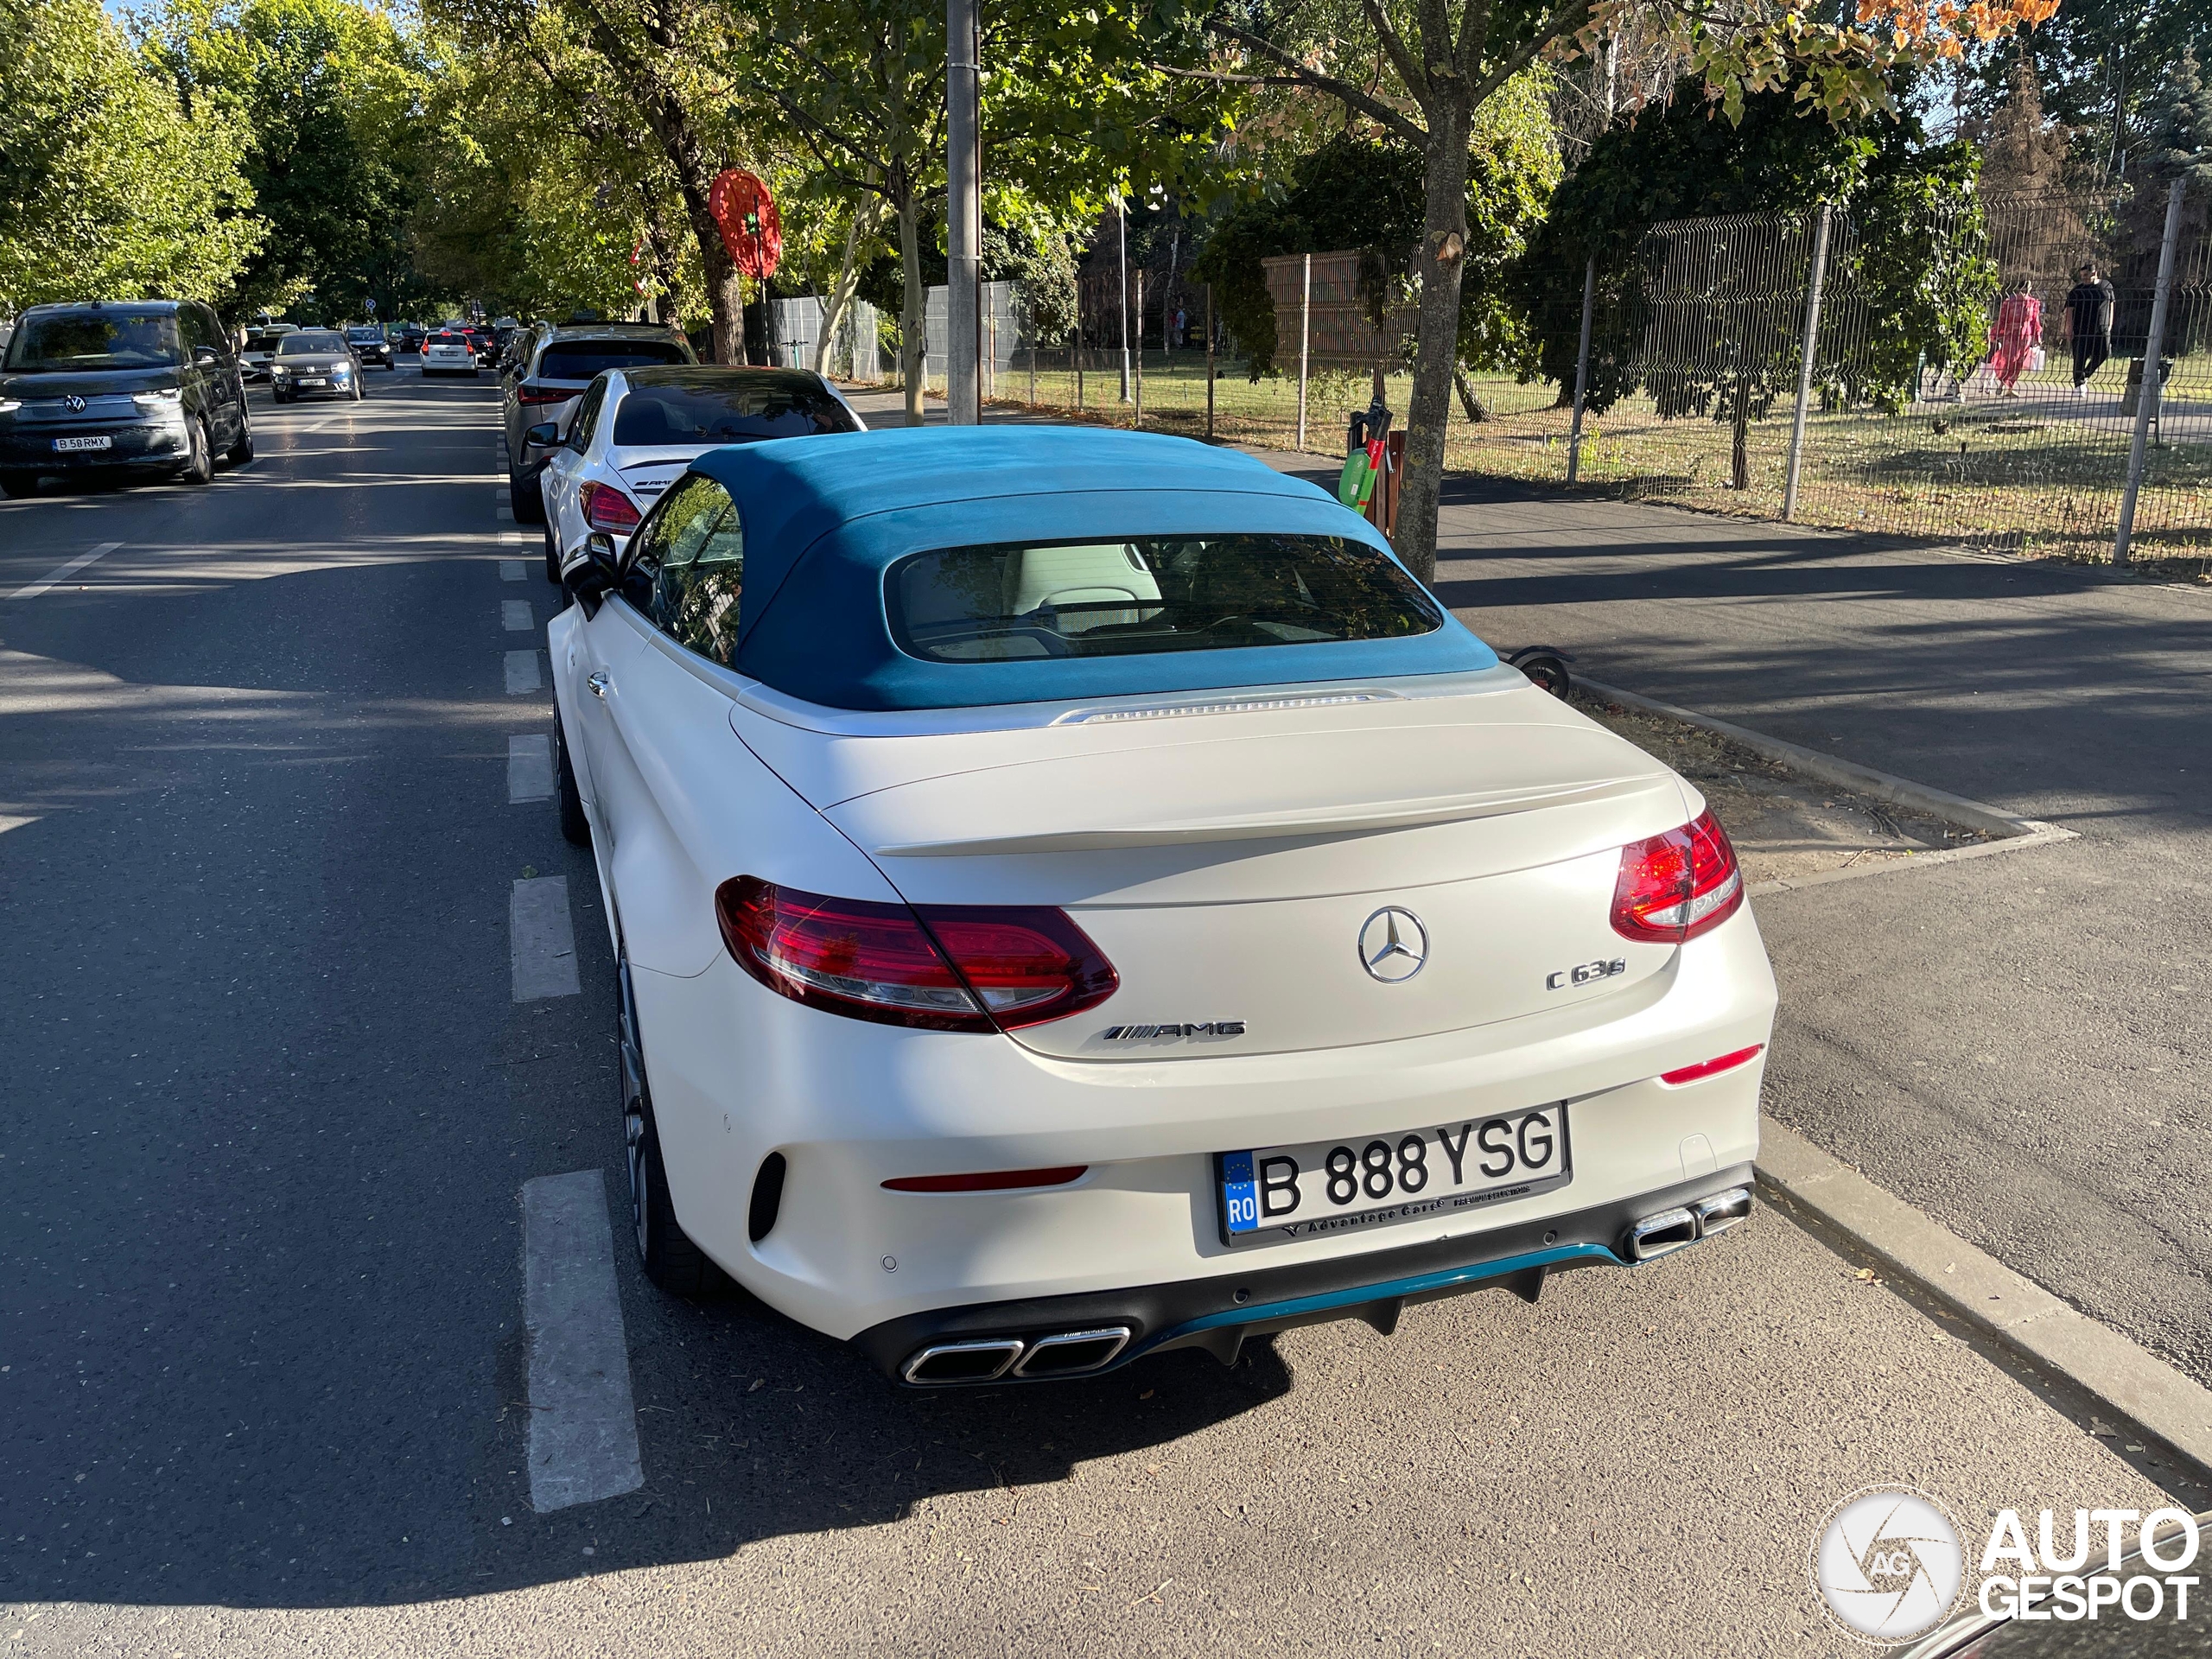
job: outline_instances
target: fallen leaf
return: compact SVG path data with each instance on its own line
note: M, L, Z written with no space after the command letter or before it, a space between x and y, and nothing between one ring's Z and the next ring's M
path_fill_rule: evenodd
M1876 1278L1875 1271L1870 1268L1862 1268L1857 1271L1855 1276L1859 1282L1872 1282Z

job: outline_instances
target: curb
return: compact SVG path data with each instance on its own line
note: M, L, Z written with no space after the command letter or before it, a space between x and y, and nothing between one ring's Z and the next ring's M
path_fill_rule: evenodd
M1728 739L1766 758L1826 783L1925 812L1953 823L2007 839L2033 835L2046 842L2076 838L2076 832L2008 814L1999 808L1853 763L1579 675L1575 683L1599 696L1631 708L1697 727Z
M1878 1262L1945 1310L2040 1371L2087 1395L2133 1432L2168 1447L2201 1478L2212 1478L2212 1390L2207 1390L2145 1349L2006 1267L1764 1113L1756 1181L1764 1198L1831 1242Z

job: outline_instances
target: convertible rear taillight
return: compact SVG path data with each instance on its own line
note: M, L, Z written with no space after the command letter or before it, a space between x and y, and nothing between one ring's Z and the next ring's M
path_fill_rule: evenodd
M741 967L771 989L808 1006L861 1019L931 1029L979 1032L1009 1030L1073 1014L1104 1001L1118 986L1118 976L1094 944L1060 910L1039 906L917 906L826 898L743 876L721 884L716 893L717 918L728 948Z
M1724 830L1708 810L1688 825L1623 848L1611 918L1614 931L1630 940L1672 944L1690 940L1721 924L1740 906L1745 893L1736 856Z
M580 499L587 523L591 529L626 535L640 523L640 513L628 497L620 489L591 481L584 485Z

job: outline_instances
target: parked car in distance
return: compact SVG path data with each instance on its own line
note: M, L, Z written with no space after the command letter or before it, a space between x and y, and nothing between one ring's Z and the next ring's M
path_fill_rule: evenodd
M227 333L211 308L194 301L36 305L22 312L0 363L0 490L11 497L30 494L44 475L131 469L163 470L193 484L208 482L219 455L236 464L252 459L252 436L242 372Z
M421 372L423 376L464 374L474 380L479 372L478 359L463 325L447 324L428 335L423 346Z
M248 381L268 379L270 363L278 343L287 335L296 331L296 325L286 322L261 322L248 327L239 357L242 373Z
M364 375L343 334L333 329L301 330L287 336L279 345L271 365L272 398L281 404L308 396L331 395L359 401L365 397Z
M525 469L532 461L524 436L530 428L549 422L565 432L575 402L598 375L608 370L697 363L690 343L674 329L654 324L593 323L552 328L538 337L521 372L505 382L503 398L504 425L512 501L518 523L542 523L540 499Z
M382 324L351 325L345 331L346 343L363 366L379 366L388 371L396 371L396 358L391 342Z
M709 1290L721 1274L911 1387L982 1386L1092 1375L1171 1349L1200 1349L1232 1365L1247 1338L1351 1317L1390 1331L1405 1304L1484 1287L1534 1299L1555 1271L1649 1266L1748 1219L1776 987L1732 846L1694 785L1503 664L1403 569L1376 529L1320 490L1244 455L1160 435L994 425L815 436L711 449L660 496L620 556L595 532L547 635L556 699L556 788L563 833L594 848L614 955L621 1109L635 1238L647 1277L676 1294Z
M866 429L864 422L828 381L810 372L746 366L683 365L606 370L588 388L565 434L548 421L525 433L529 454L543 458L536 480L544 524L546 580L559 584L564 563L582 556L586 537L597 531L612 536L618 555L645 512L697 455L722 445Z

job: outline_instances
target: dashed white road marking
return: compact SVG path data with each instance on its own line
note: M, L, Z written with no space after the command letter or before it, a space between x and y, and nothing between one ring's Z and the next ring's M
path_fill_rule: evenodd
M534 618L530 602L526 601L510 600L502 601L503 628L508 632L530 632L534 626Z
M512 1000L520 1002L578 995L580 988L565 876L516 879L511 892L511 978Z
M500 564L500 575L503 582L519 582L525 579L524 563L519 560L501 560Z
M505 692L511 696L538 692L542 686L537 651L511 651L505 654Z
M531 1507L540 1514L636 1491L644 1482L603 1174L594 1169L531 1179L522 1188L524 1230L525 1322L528 1333L529 1468Z
M505 523L516 522L512 512L506 505L501 504L495 508L495 516L499 522Z
M549 736L543 734L511 734L508 741L508 785L510 804L542 801L551 798L554 791L553 764Z
M10 600L23 601L37 597L107 554L124 544L118 540L97 544L88 551L64 563L39 580L16 591L8 596Z

